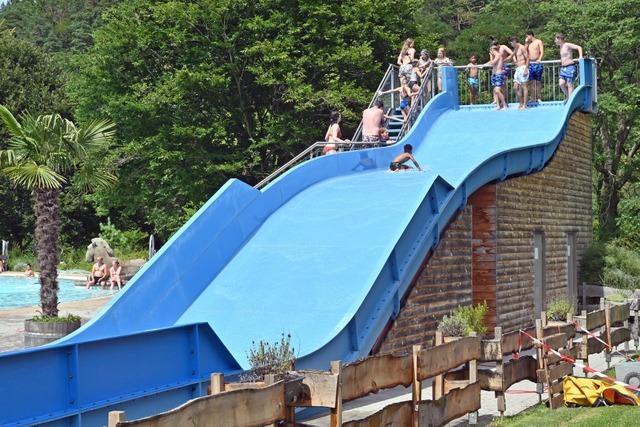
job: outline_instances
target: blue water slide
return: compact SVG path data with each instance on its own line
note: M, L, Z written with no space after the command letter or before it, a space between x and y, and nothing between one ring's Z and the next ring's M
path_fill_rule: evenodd
M443 91L429 102L408 134L395 146L347 152L315 158L291 169L260 191L237 180L230 180L189 220L100 313L75 333L48 346L0 354L0 425L104 425L108 410L125 410L130 419L165 410L205 393L210 372L238 373L249 367L246 352L256 340L277 341L283 333L290 334L298 357L297 368L326 368L331 360L351 361L368 355L388 323L399 313L401 301L427 254L435 248L443 231L475 190L487 183L541 170L553 155L565 133L570 115L576 111L592 111L595 105L595 69L590 60L580 60L580 85L567 103L548 103L523 111L493 111L491 106L459 106L455 68L443 69ZM408 142L425 172L390 173L387 166Z

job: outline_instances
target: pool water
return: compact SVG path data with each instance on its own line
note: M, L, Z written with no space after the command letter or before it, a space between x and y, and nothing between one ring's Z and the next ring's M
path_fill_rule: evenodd
M0 275L0 308L12 308L26 306L40 305L40 285L37 278L12 277ZM59 288L58 297L60 302L65 302L112 295L115 291L104 290L94 287L88 290L81 286L76 286L77 282L59 279Z

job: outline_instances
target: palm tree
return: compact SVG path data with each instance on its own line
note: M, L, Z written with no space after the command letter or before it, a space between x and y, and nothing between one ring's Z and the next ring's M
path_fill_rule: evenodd
M57 266L59 262L58 244L60 220L60 194L64 186L73 185L84 191L90 191L95 188L112 186L117 178L100 164L100 154L110 143L115 135L114 124L106 120L96 120L81 128L57 114L34 117L27 113L21 114L19 122L6 107L0 105L0 119L8 131L9 138L5 149L0 150L0 171L18 186L32 192L34 200L34 211L36 219L35 236L37 256L40 269L40 300L43 315L54 317L58 315L58 297Z

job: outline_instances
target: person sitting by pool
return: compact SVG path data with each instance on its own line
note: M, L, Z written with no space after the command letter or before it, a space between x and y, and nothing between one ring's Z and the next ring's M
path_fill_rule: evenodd
M25 271L25 277L35 277L35 274L33 270L31 265L29 264L27 264Z
M0 259L0 273L4 272L5 270L5 265L4 260L1 256Z
M88 289L92 286L97 285L102 285L106 284L107 276L107 267L104 263L103 257L98 257L97 262L93 265L90 277L86 284L86 288Z
M117 284L119 290L120 290L122 286L121 273L121 266L118 260L114 260L112 267L110 269L110 274L109 278L110 286L110 290L113 290L114 284Z
M404 152L394 158L390 165L390 170L394 172L408 170L413 168L405 164L407 161L411 160L418 170L423 171L412 154L412 145L408 144L404 144Z

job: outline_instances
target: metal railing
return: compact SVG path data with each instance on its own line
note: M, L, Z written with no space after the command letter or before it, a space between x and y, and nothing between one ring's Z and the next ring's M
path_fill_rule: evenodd
M544 102L551 101L564 101L564 95L559 87L558 83L561 64L559 60L541 61L543 69L539 99ZM479 71L479 85L477 95L476 104L493 104L493 89L491 85L491 66L483 65L478 65ZM457 79L460 105L470 105L470 93L468 80L468 76L466 72L467 66L454 66L458 71ZM514 81L513 78L516 67L514 63L508 63L508 77L505 83L505 97L507 102L512 103L517 102L517 98L513 85ZM574 89L579 85L579 68L578 61L574 61L577 70L574 81ZM532 87L533 86L529 85L529 102L538 101L533 98Z
M352 151L382 145L362 142L362 120L354 134L353 141L335 142L318 141L313 144L281 166L272 173L256 184L255 188L260 189L288 170L305 161L322 155L325 146L332 145L336 147L336 151ZM419 91L414 100L408 113L407 120L403 121L399 118L391 118L390 121L398 121L403 123L398 136L388 140L387 144L393 144L404 136L415 122L418 116L431 97L434 92L434 82L432 77L433 65L431 65L426 74ZM383 100L385 107L389 107L392 113L400 103L401 93L395 92L382 95L379 93L400 87L399 73L399 66L390 64L370 103L369 108L379 99Z

